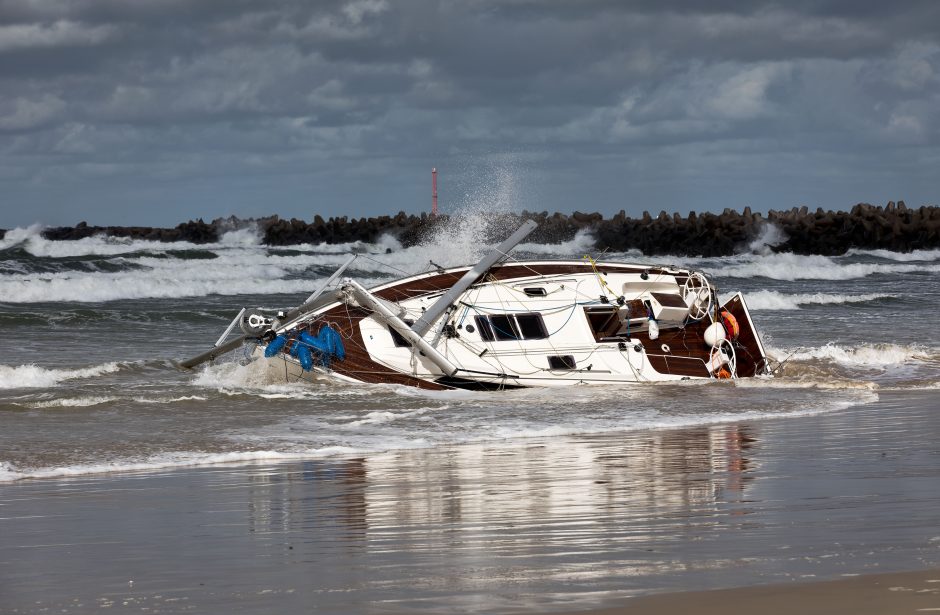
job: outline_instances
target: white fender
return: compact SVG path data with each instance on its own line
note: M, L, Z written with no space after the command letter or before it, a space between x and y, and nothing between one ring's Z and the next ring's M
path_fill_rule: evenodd
M711 347L718 345L721 341L726 339L726 332L723 326L720 322L714 322L704 331L704 340L707 345Z

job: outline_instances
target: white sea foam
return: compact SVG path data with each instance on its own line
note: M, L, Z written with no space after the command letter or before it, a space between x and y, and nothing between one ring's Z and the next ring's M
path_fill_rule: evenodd
M0 365L0 389L29 388L46 388L53 387L63 381L70 380L92 378L105 374L117 372L122 368L119 363L111 362L91 367L73 370L61 369L51 369L43 368L33 364L22 365L14 367L4 365Z
M223 233L219 238L219 245L227 247L253 247L261 245L262 239L260 230L255 223L244 228L232 230Z
M80 397L55 399L43 401L29 402L23 405L30 408L56 408L87 407L100 405L116 401L120 398L107 396L86 396Z
M0 483L9 482L16 480L23 477L21 472L18 472L13 465L7 462L0 461Z
M281 294L304 296L351 252L363 254L348 271L363 282L378 282L443 266L456 266L474 263L492 246L489 238L508 234L513 228L493 228L507 221L506 199L513 193L509 179L491 188L494 195L470 204L435 230L422 245L405 248L391 235L384 235L374 244L355 242L343 244L286 246L282 249L261 246L259 233L254 227L226 232L217 243L200 245L184 242L165 243L122 238L92 237L75 241L50 241L42 238L40 226L10 230L0 244L0 248L21 245L33 255L48 258L95 255L112 257L111 262L128 268L120 271L65 271L32 273L14 263L6 270L22 272L0 275L0 295L5 303L69 302L102 302L126 299L203 297L208 295ZM940 251L920 251L908 255L881 251L857 252L896 262L849 262L844 258L767 253L763 248L779 240L770 224L750 248L762 253L712 259L685 257L646 258L635 252L604 255L608 260L653 261L700 267L713 276L745 278L763 277L781 280L847 280L873 275L940 271ZM516 252L538 256L570 258L592 252L594 240L589 230L581 230L569 241L558 244L521 243ZM213 252L215 258L193 261L174 252L192 250Z
M874 368L883 368L914 363L921 363L934 360L940 353L940 349L932 349L917 345L901 345L888 343L876 344L863 344L855 346L848 346L831 343L818 347L803 347L773 351L773 354L786 357L791 361L828 361L851 367Z
M347 408L335 407L336 411L295 416L273 424L236 429L224 434L239 449L247 447L254 449L216 452L169 452L143 457L125 457L75 463L56 467L21 468L9 463L0 463L0 483L29 478L73 477L101 473L135 472L221 464L245 464L322 458L379 453L387 451L426 448L439 445L454 445L586 434L599 434L622 430L675 429L773 417L809 416L837 410L876 399L876 394L866 391L842 392L838 395L817 395L802 402L764 408L765 402L750 394L760 410L750 409L745 397L735 396L735 411L725 408L687 414L646 408L624 413L622 404L613 409L604 401L604 410L587 414L569 411L571 400L595 400L606 395L602 390L573 388L562 391L522 391L510 398L532 402L544 399L550 402L528 418L523 414L508 418L498 418L474 401L466 408L458 408L456 413L439 412L449 406L420 407L403 410L380 409L368 410L351 421ZM621 399L641 395L634 387L606 393ZM431 423L422 422L426 415L435 417ZM726 382L721 388L735 386Z
M862 278L876 274L908 273L921 271L930 272L940 272L940 265L934 264L859 263L846 263L838 262L832 258L819 255L798 255L790 253L743 257L732 261L741 264L730 264L710 265L705 268L706 272L712 275L736 278L748 278L761 277L785 281L804 280L844 280Z
M33 225L26 228L18 228L8 231L4 239L0 241L0 250L18 245L34 256L52 258L62 258L97 255L108 256L143 251L155 251L193 249L198 246L185 242L164 243L118 237L94 236L76 240L56 241L46 239L41 235L43 227L39 225Z
M852 398L816 404L810 404L797 408L770 413L766 411L746 411L730 413L720 413L704 416L657 416L633 420L629 426L629 430L667 430L732 423L772 418L792 418L812 416L839 411L863 403L869 403L878 399L876 393L856 392ZM601 434L624 429L624 426L599 423L593 426L577 425L550 425L526 427L500 427L493 431L491 436L500 440L508 440L579 435ZM471 439L466 442L481 441Z
M893 297L888 294L839 294L815 293L791 294L768 290L748 292L746 299L749 308L753 310L797 310L806 305L823 305L863 303Z
M23 244L27 244L34 239L41 239L40 234L42 230L42 226L37 224L26 227L20 227L8 230L0 241L0 250L4 250L16 246Z
M316 282L319 276L296 277L311 267L337 264L343 260L341 256L303 255L293 257L271 256L252 250L238 250L224 253L217 259L196 262L188 260L144 257L134 261L147 269L106 273L64 272L36 274L17 274L0 276L0 296L10 303L55 302L96 302L123 299L158 298L176 298L193 296L251 294L306 294Z
M251 388L278 394L285 393L284 388L291 385L276 384L282 379L283 375L272 374L269 370L268 360L258 360L243 364L232 362L227 362L206 365L194 378L192 382L194 386L220 390ZM297 393L304 394L303 384L297 384L290 388L292 393L296 389L301 389Z
M761 225L758 237L751 241L747 247L749 252L760 254L771 254L771 248L776 246L787 240L786 234L776 225L769 222L765 222Z
M165 397L135 397L131 400L137 403L154 404L169 404L188 401L206 401L208 398L196 395L187 395L189 396Z
M940 260L940 250L914 250L910 252L898 252L880 249L872 250L850 249L845 255L850 256L866 255L888 260L905 262L920 261L935 261Z
M868 380L864 380L835 377L830 374L821 375L816 371L795 377L779 376L771 378L764 377L735 379L733 384L739 388L746 388L766 390L773 389L811 389L845 391L879 391L882 387L878 384ZM855 403L861 403L869 401L877 401L877 397L865 400L859 400Z
M532 243L520 243L514 251L538 255L544 254L559 258L581 258L583 254L588 254L594 251L596 240L592 232L588 229L580 229L572 239L567 241L556 244Z
M67 466L26 469L20 469L10 463L0 462L0 482L9 482L30 478L55 478L74 477L97 474L150 471L156 470L238 463L271 462L330 457L363 452L353 448L338 446L328 446L319 448L293 452L285 452L270 450L238 451L215 453L189 452L163 453L140 460L122 459L109 462L78 464Z
M364 417L349 422L344 425L354 427L366 425L381 425L393 422L402 419L414 418L433 411L439 411L446 410L449 406L444 406L436 407L423 407L399 412L387 411L376 411L368 412Z

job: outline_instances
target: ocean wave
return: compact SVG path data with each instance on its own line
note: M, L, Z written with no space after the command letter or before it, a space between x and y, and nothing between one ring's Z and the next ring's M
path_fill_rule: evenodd
M774 377L743 378L734 380L734 384L737 388L766 390L773 389L801 389L847 391L866 391L874 393L882 389L881 385L873 381L844 376L817 369L786 369ZM857 400L852 404L877 401L877 396L864 400Z
M339 446L328 446L323 448L292 452L285 452L269 450L238 451L215 453L189 452L162 453L138 460L132 459L115 460L107 462L78 464L67 466L32 468L20 468L8 462L0 462L0 483L28 479L62 478L101 474L144 472L159 470L228 464L245 464L259 462L273 462L338 456L360 453L357 449Z
M575 257L579 258L584 254L594 252L596 240L592 232L588 229L579 229L574 237L570 240L558 243L521 243L515 248L516 252L537 255L548 255L554 257Z
M871 250L857 249L851 249L847 251L846 256L870 256L887 260L906 262L923 261L935 261L940 260L940 250L914 250L910 252L899 252L880 249Z
M849 367L872 368L884 368L915 363L935 362L940 356L940 349L933 349L918 345L905 345L885 343L848 346L831 343L818 347L801 347L790 349L774 350L773 354L786 357L788 361L805 362L832 362Z
M49 240L42 236L43 227L39 225L32 225L25 228L17 228L9 230L0 242L0 251L16 246L21 247L34 257L49 258L68 258L94 256L111 256L141 253L180 252L187 250L202 251L218 249L261 247L261 239L258 229L253 227L235 230L224 233L216 243L204 244L196 244L184 241L166 242L100 235L73 240Z
M764 222L760 227L760 231L757 237L747 245L747 250L752 253L765 254L771 254L772 248L786 241L787 237L784 231L778 225L768 222Z
M47 388L57 386L61 381L92 378L106 374L118 372L122 369L122 365L116 362L111 362L91 367L71 370L65 369L51 369L43 368L33 364L22 365L15 367L0 365L0 389L33 388Z
M83 397L75 397L29 402L18 404L28 408L38 409L57 408L67 408L74 407L78 408L95 406L114 402L120 399L116 397L106 396L85 396Z
M230 441L231 450L211 451L167 451L144 456L128 456L82 459L56 466L30 467L0 462L0 483L29 478L58 478L110 473L143 472L222 464L246 465L255 463L331 458L443 446L461 445L574 435L608 434L614 431L668 430L762 419L818 415L878 399L872 391L841 391L829 394L813 393L785 403L766 403L765 389L740 393L733 404L719 405L691 413L674 411L669 408L644 408L625 413L622 406L605 405L606 409L588 414L571 410L571 399L592 399L591 392L573 388L562 391L523 391L509 397L518 400L551 400L547 405L535 411L498 419L487 405L479 407L480 400L472 401L472 406L452 412L437 412L452 406L411 408L394 411L374 407L351 415L347 407L333 406L334 411L291 416L272 424L239 428L220 434ZM618 399L635 394L635 386L607 392ZM731 382L718 384L711 393L715 400L723 398L721 391L736 386ZM596 390L593 397L604 396L604 391Z
M781 293L777 291L763 290L748 293L746 299L749 308L753 310L797 310L806 305L830 305L863 303L885 299L893 298L893 295L876 293L855 295L845 294L812 293L794 294Z
M940 272L940 265L934 264L855 263L840 263L830 257L818 255L798 255L790 253L780 253L771 255L756 255L734 259L723 259L723 263L711 263L704 268L707 274L728 278L751 278L760 277L784 281L807 280L844 280L862 278L877 274L892 274L918 272ZM741 264L724 264L737 262Z
M421 407L398 412L387 410L381 410L368 412L361 418L356 419L344 424L347 427L357 427L369 425L382 425L394 422L399 420L413 418L421 416L429 412L434 412L446 410L449 406L443 405L434 407Z

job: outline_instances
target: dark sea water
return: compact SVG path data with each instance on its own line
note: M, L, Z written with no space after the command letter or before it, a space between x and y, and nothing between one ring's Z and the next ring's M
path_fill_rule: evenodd
M772 253L773 232L728 258L649 258L640 254L607 254L604 259L685 265L708 273L726 296L741 289L769 352L783 364L773 378L512 391L499 393L427 392L396 386L276 384L237 352L216 364L185 373L172 363L210 347L241 307L285 308L298 304L353 251L360 255L347 273L368 285L440 265L470 264L486 249L479 218L407 250L390 238L373 245L264 247L250 228L226 234L217 245L202 246L94 238L73 242L46 242L36 228L12 230L0 246L0 613L172 612L257 613L543 612L604 606L643 593L796 581L940 566L937 477L940 472L940 251L904 254L864 250L836 258ZM563 245L520 245L516 258L580 258L591 251L591 236L581 235Z
M171 363L209 348L241 306L275 308L297 305L353 251L362 255L346 274L371 284L429 268L429 260L445 266L472 262L485 249L471 225L405 250L390 238L376 244L264 247L251 229L228 233L215 245L168 244L100 238L69 242L46 241L36 228L9 231L0 248L0 481L176 467L235 461L325 458L473 442L512 443L525 438L706 425L762 417L800 417L840 411L876 401L885 390L940 391L940 315L940 251L906 253L860 251L839 257L774 254L758 243L728 258L649 257L638 254L606 254L604 259L678 264L703 270L717 282L722 294L743 290L766 346L784 365L775 378L723 383L660 384L609 388L578 387L493 394L461 392L429 393L402 387L330 384L315 386L270 383L256 366L242 364L240 354L193 372L180 372ZM582 234L564 245L520 245L515 258L580 258L591 249L591 237Z

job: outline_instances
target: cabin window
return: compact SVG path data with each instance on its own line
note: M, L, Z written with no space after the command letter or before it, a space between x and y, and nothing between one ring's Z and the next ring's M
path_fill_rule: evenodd
M476 316L475 321L480 332L481 339L485 341L535 339L544 339L548 337L548 333L545 327L541 313L524 313L522 314Z
M395 347L411 347L411 343L406 340L400 333L393 328L389 326L388 329L390 333L394 343ZM407 319L403 321L410 326L414 324L414 320Z
M516 340L521 339L515 317L510 315L492 315L489 318L497 340Z
M533 297L543 297L547 296L547 292L545 288L541 287L526 287L522 289L526 295Z
M556 356L547 356L550 370L572 370L576 369L576 362L573 355L556 355Z
M548 337L548 335L541 314L537 313L529 313L525 314L518 314L516 317L519 329L524 339L543 339Z
M495 337L491 326L489 320L486 316L476 316L475 321L480 333L481 339L485 341L494 341Z

